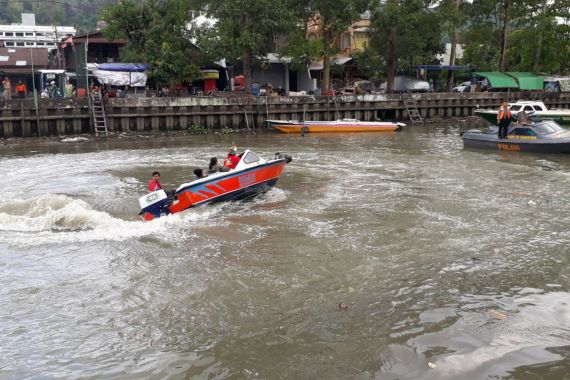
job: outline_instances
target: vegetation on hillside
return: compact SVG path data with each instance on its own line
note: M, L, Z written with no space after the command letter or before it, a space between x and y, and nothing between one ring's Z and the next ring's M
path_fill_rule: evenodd
M0 24L21 23L21 13L34 13L36 18L36 25L43 25L73 26L80 32L92 31L96 28L100 13L105 7L112 6L118 3L118 0L20 0L0 1Z
M371 16L370 42L366 50L358 54L358 66L365 66L365 60L386 71L390 83L397 71L412 70L419 64L437 64L436 55L442 52L446 42L464 45L464 56L460 61L453 57L452 64L470 65L477 70L527 71L565 75L570 74L570 2L565 0L257 0L89 0L0 0L0 23L20 22L20 12L34 12L38 24L73 25L81 31L93 30L100 16L108 23L107 36L129 38L129 45L121 52L126 59L151 63L154 67L152 75L161 82L194 78L199 64L193 42L211 62L224 57L230 65L242 62L247 82L251 66L268 64L260 58L271 52L287 55L295 66L322 59L324 64L321 88L325 90L331 88L328 75L333 58L339 51L338 42L343 31L366 9ZM308 23L317 19L321 24L321 36L315 40L306 41ZM199 25L192 22L199 13L218 21Z

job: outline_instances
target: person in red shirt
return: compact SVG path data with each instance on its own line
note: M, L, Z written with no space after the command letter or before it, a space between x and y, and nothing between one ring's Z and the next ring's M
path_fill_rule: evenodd
M229 152L227 157L224 161L224 166L230 169L234 169L236 167L240 160L240 158L237 154L237 148L235 144L233 144Z
M157 171L156 171L152 173L152 181L151 179L148 183L148 189L151 193L152 192L163 189L162 188L162 186L159 181L160 181L160 173Z

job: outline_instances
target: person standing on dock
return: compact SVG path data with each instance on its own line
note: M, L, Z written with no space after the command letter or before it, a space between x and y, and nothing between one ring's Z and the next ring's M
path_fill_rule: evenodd
M25 84L24 84L20 81L18 81L16 86L15 89L18 98L25 98L27 94L27 89Z
M507 139L508 127L511 121L511 113L508 107L508 103L505 101L503 101L498 111L497 116L497 122L499 126L498 135L498 139Z
M11 82L9 78L7 77L5 77L5 79L2 83L4 89L3 92L3 99L6 100L11 100Z

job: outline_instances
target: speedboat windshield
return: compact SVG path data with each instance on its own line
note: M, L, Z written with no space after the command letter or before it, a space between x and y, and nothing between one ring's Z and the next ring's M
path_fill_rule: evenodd
M565 130L559 126L559 125L552 121L544 121L536 124L534 128L539 134L543 135L547 135L559 132Z

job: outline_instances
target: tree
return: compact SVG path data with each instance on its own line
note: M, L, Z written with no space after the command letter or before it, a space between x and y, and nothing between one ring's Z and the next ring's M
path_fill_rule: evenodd
M279 35L289 33L296 23L287 2L280 0L236 0L232 1L220 0L197 0L196 5L209 17L216 21L210 24L207 23L197 29L197 43L201 50L212 60L218 60L224 58L231 62L235 62L241 59L246 88L250 87L252 65L259 62L270 52L276 52L277 48L276 40Z
M182 81L197 79L200 73L197 64L197 48L191 43L187 25L187 19L191 3L179 0L149 0L141 2L137 0L124 0L115 6L106 8L103 14L103 18L108 24L103 33L110 39L119 38L128 38L128 43L120 52L122 60L133 62L143 62L152 65L148 76L158 83L167 83L172 84L175 80Z
M433 62L436 54L445 51L441 39L442 32L439 15L430 9L430 2L419 0L386 0L377 8L372 19L371 38L371 47L385 60L387 68L387 92L393 92L394 86L394 80L397 68L411 70L420 64Z
M502 70L512 69L538 72L543 71L564 73L568 71L569 51L570 47L569 34L570 7L567 1L561 0L546 1L542 0L522 0L515 3L510 0L476 0L468 6L470 27L463 33L463 40L465 44L465 52L464 59L482 70ZM566 20L562 24L559 20Z
M442 0L439 7L440 16L442 16L444 32L448 34L450 41L450 53L449 62L443 62L443 63L453 67L456 63L456 50L458 42L459 33L466 21L466 16L464 8L465 2L461 0ZM447 91L450 92L454 84L453 70L449 70L447 77Z
M369 5L370 1L366 0L301 0L296 2L296 14L309 19L302 22L311 22L320 26L322 34L320 39L316 40L322 45L320 49L323 59L323 73L321 87L322 94L329 93L330 87L331 58L334 58L339 51L339 47L334 44L342 32L346 31L351 26L353 22L361 18L361 14L367 10Z

